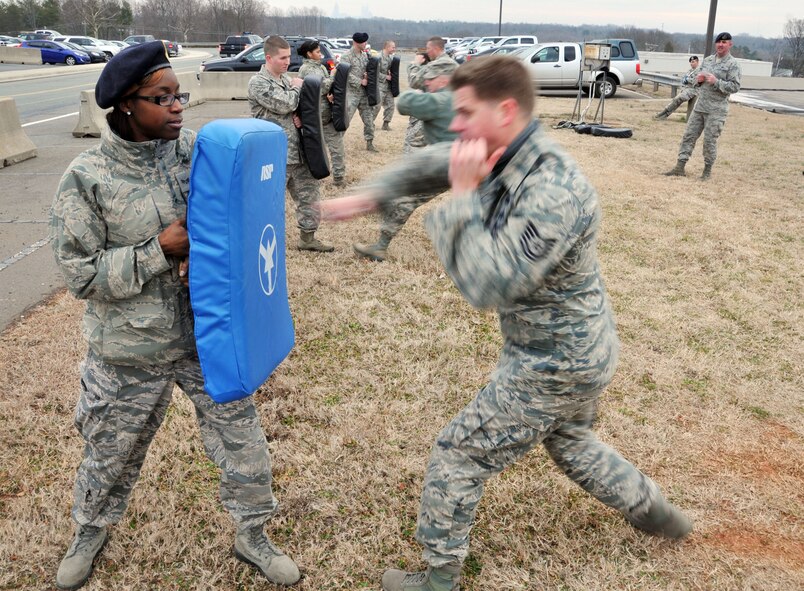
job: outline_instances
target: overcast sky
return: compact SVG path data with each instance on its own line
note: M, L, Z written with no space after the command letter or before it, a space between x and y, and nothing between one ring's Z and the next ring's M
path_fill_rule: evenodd
M540 2L536 0L502 0L502 22L515 22L554 23L574 25L589 24L633 25L642 28L657 28L667 32L706 33L710 2L706 0L572 0L565 2ZM337 15L358 17L367 16L415 20L454 20L497 23L499 18L500 0L371 0L311 0L309 5L318 6L329 16ZM804 4L799 0L719 0L715 31L728 31L735 35L742 33L767 37L782 37L784 23L790 18L804 18ZM274 0L275 5L280 6L285 2Z

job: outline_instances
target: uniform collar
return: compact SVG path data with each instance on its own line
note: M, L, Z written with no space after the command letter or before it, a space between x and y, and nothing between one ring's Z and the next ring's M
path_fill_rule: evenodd
M167 140L161 139L142 142L134 142L123 139L119 136L107 125L102 134L101 149L114 158L135 167L147 166L155 159L160 159L170 152L176 149L176 140Z

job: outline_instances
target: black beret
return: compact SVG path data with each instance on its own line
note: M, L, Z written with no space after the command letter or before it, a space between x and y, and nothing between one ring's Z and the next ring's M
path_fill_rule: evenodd
M715 39L715 43L723 40L729 41L727 40L732 40L732 37L730 33L726 32L720 32Z
M298 55L306 59L307 53L315 50L316 48L320 47L320 43L316 40L312 39L308 39L298 46L297 51Z
M160 69L171 67L163 41L152 41L125 48L112 58L104 67L96 84L95 93L96 101L99 107L104 108L112 107L122 98L127 90L140 81L146 76Z
M370 36L366 33L360 33L358 32L353 35L352 39L357 43L364 43L368 41L369 37Z
M689 58L690 63L692 61L699 61L699 60L698 56L694 55Z

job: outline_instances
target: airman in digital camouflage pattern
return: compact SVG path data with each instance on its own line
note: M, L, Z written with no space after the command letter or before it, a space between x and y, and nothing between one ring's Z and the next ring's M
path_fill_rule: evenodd
M541 444L569 478L608 506L615 508L635 527L670 538L683 538L693 527L687 517L665 500L658 486L613 449L598 440L592 430L599 397L614 374L619 349L614 320L595 251L602 213L597 194L571 157L545 134L532 118L534 95L528 72L516 58L493 56L464 63L452 76L455 116L451 128L460 135L447 153L440 144L417 151L367 184L358 194L324 203L324 219L343 219L374 210L379 203L426 190L451 188L453 196L426 217L425 224L437 254L454 283L472 306L497 309L504 341L499 361L488 385L437 435L424 480L416 537L424 547L425 572L410 573L391 568L383 575L382 586L385 591L457 591L461 568L469 549L469 535L485 482Z
M218 405L207 395L195 345L191 304L186 282L189 241L185 224L194 132L182 128L182 112L190 94L181 93L161 40L122 50L101 73L94 91L99 107L112 108L99 145L77 156L63 175L52 206L51 231L56 261L71 293L87 302L82 331L90 347L81 368L81 386L74 422L86 443L73 490L72 517L78 528L56 574L56 587L72 590L82 587L92 574L93 562L107 542L109 528L122 519L150 444L167 413L176 384L194 405L205 450L221 471L220 498L237 526L234 548L237 558L257 566L271 582L290 585L300 578L296 564L273 545L262 529L278 507L272 491L271 460L257 410L251 397Z
M365 88L368 83L366 71L369 57L366 48L369 37L367 33L354 33L352 48L341 56L341 62L350 64L347 87L347 120L351 121L356 111L359 111L363 126L364 138L369 152L378 152L373 144L375 127L374 120L376 113L374 107L369 105Z
M676 166L665 174L669 176L685 176L685 165L691 156L698 138L704 133L703 153L704 157L704 169L700 179L705 180L710 178L712 168L717 156L717 142L725 123L729 108L728 96L739 91L741 84L741 68L735 58L731 56L732 38L731 33L723 32L716 37L715 43L716 53L705 58L694 84L699 93L692 113L687 123L680 147Z
M452 73L457 67L457 62L437 61L422 74L427 92L412 90L404 91L398 98L398 107L400 114L409 115L421 123L425 144L436 144L442 142L450 142L458 136L448 129L454 115L452 107L452 93L448 87ZM357 255L375 261L384 261L390 243L417 208L437 196L442 191L432 191L389 202L381 211L381 223L379 239L375 244L354 243L353 248Z
M320 200L320 182L312 176L303 156L298 129L302 124L295 112L298 106L303 78L290 78L286 73L290 62L290 47L286 40L279 36L268 36L263 43L266 62L258 73L249 81L248 96L252 116L275 123L284 129L288 139L286 186L296 206L296 220L301 234L297 246L299 250L330 252L334 250L333 245L322 241L315 237L320 221L320 215L317 206Z
M698 89L695 85L697 75L700 70L698 57L694 55L689 58L690 68L681 79L682 90L664 107L664 109L655 115L653 119L660 120L664 120L683 104L696 98L698 94Z
M331 103L333 99L330 90L334 80L333 76L321 62L320 42L310 39L301 44L297 50L298 54L303 57L303 62L299 69L299 78L304 78L311 75L322 79L322 96L320 108L320 112L325 143L329 152L332 165L333 181L336 186L341 186L345 184L346 169L345 164L345 152L343 138L344 133L336 130L332 121Z
M383 117L382 130L387 131L391 131L390 124L393 117L395 106L394 96L391 91L390 84L391 79L390 67L396 51L396 43L392 40L386 40L382 51L380 55L379 74L380 86L380 102L375 106L376 113L383 112Z

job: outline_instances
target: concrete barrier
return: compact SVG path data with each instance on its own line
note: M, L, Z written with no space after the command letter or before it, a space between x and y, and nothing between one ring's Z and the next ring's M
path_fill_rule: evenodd
M29 48L0 46L0 63L19 64L42 64L41 51L36 48Z
M190 92L190 102L185 106L190 107L203 103L206 99L204 95L202 87L194 72L176 73L179 83L181 92Z
M106 125L105 114L112 109L101 109L97 104L94 90L85 90L80 92L80 100L79 119L77 124L72 133L73 137L100 137L102 131Z
M248 97L248 85L249 81L255 74L255 72L202 72L200 75L200 84L203 97L207 100L246 100Z
M22 129L18 113L14 99L7 97L0 97L0 168L14 164L37 156L37 148Z

